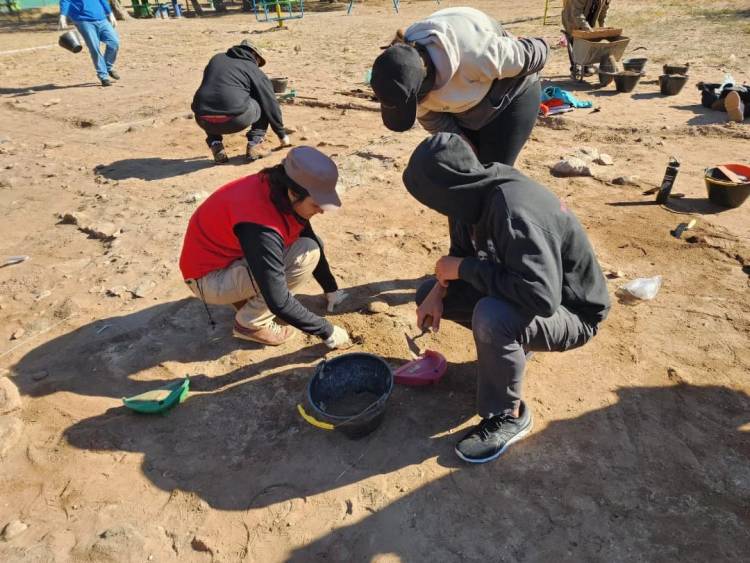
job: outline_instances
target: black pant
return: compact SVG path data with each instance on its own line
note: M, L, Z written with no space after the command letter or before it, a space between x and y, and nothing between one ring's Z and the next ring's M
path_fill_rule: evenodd
M197 123L207 134L206 141L209 147L215 142L222 142L223 135L237 133L245 129L250 128L247 133L248 142L255 144L263 139L266 129L259 130L258 128L261 124L261 114L259 106L254 100L250 100L250 106L243 114L232 116L230 120L219 123L214 123L207 121L196 115L195 118ZM254 126L257 122L258 126Z
M451 282L444 300L444 318L458 322L473 331L478 357L477 413L484 418L504 414L512 414L520 405L527 351L565 351L582 346L595 335L597 328L588 323L573 312L562 306L549 318L530 315L511 302L500 297L491 297L484 295L462 279ZM417 305L422 302L436 283L435 278L422 283L416 294Z
M537 79L524 92L519 95L501 112L489 123L480 129L475 131L462 128L463 132L478 150L478 157L481 163L486 164L497 162L512 166L529 137L537 120L541 99L541 84Z

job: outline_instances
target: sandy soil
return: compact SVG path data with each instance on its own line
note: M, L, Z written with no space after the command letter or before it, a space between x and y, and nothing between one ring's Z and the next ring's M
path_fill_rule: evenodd
M748 206L726 211L707 202L701 171L719 162L748 162L750 128L700 107L696 81L720 81L727 70L740 80L750 80L750 25L745 3L724 1L697 10L693 2L614 1L610 19L631 37L629 53L650 57L648 72L632 95L569 81L565 49L555 48L543 76L597 106L540 122L517 165L560 195L585 224L604 267L623 276L610 282L612 293L627 279L660 274L665 280L657 299L633 307L616 303L600 334L580 351L537 355L530 364L525 394L537 420L533 434L495 463L471 468L457 462L452 445L474 416L474 349L470 332L451 323L419 342L447 355L449 373L435 389L396 388L381 429L358 442L308 426L295 412L311 373L327 350L309 337L273 350L236 342L230 335L231 312L214 307L217 329L211 330L200 302L189 297L176 266L186 222L199 201L222 183L281 160L282 151L252 166L242 162L243 136L228 136L229 166L214 167L188 106L209 56L249 36L267 50L269 75L286 75L302 100L283 106L286 123L298 130L294 142L312 144L331 154L340 165L345 209L316 219L339 283L353 295L333 318L359 336L358 350L379 354L396 367L409 359L404 332L413 333L413 289L447 249L446 221L409 198L399 178L412 149L426 134L418 128L400 136L383 129L373 101L352 94L392 31L436 9L432 2L404 3L398 16L387 6L357 4L351 17L340 11L308 14L279 33L245 15L174 21L131 21L122 23L121 81L110 89L100 89L86 54L72 55L54 46L58 34L50 22L1 29L0 47L0 257L27 254L30 261L0 269L0 363L7 378L0 379L0 527L17 520L0 543L1 561L740 561L750 553L750 218ZM135 416L119 400L186 375L192 376L191 396L167 416ZM513 33L559 39L559 24L541 26L541 1L474 3L508 24ZM595 167L595 178L554 179L548 165L583 145L612 154L615 165ZM686 196L661 208L640 192L659 183L672 153L683 161L675 190ZM659 96L657 79L662 62L691 61L690 83L676 98ZM319 290L311 284L302 297L315 311L324 309ZM678 241L669 231L694 216L697 226ZM611 178L638 175L638 187L612 185ZM375 298L391 305L383 314L365 312Z

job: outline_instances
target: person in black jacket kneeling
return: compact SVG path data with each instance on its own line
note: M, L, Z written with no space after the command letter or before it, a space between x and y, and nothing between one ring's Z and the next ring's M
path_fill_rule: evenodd
M283 124L281 109L274 93L272 83L265 73L260 69L266 62L260 49L244 39L240 44L212 57L204 71L202 83L196 92L191 107L197 123L207 134L206 141L210 148L216 163L223 164L229 160L222 142L222 135L236 133L248 128L246 157L249 162L266 156L258 147L265 137L269 124L278 137L282 147L292 145Z
M583 227L565 205L550 191L509 166L497 163L482 166L468 144L458 134L440 133L422 141L413 154L402 177L406 188L418 201L449 218L450 253L436 261L435 278L428 280L417 290L417 320L419 327L431 322L433 330L438 330L442 318L453 320L472 328L478 355L477 409L483 420L458 442L455 453L466 462L481 463L496 459L509 446L527 435L533 426L529 407L520 397L527 356L531 351L563 351L582 346L596 334L599 324L606 318L610 305L606 282Z

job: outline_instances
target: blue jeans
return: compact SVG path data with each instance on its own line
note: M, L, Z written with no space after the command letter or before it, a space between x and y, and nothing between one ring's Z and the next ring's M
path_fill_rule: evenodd
M443 318L455 321L472 329L477 350L478 363L477 404L478 414L484 418L502 414L511 414L520 406L522 386L528 351L565 351L582 346L596 334L597 327L588 323L572 311L562 306L550 317L531 316L522 312L519 307L502 298L483 295L467 282L458 280L451 282L446 296L443 301L444 307ZM424 300L436 282L434 278L424 282L417 292L416 299L418 305Z
M83 38L88 48L97 73L98 78L102 80L109 77L109 71L114 65L119 47L119 39L117 33L107 19L96 21L76 21L75 24L79 32ZM103 56L100 49L100 43L104 43L106 48Z

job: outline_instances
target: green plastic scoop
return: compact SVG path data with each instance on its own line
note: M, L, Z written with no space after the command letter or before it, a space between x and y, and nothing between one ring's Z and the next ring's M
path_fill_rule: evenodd
M125 406L137 412L151 414L165 412L183 401L187 397L189 390L189 378L187 377L183 380L174 382L163 387L145 392L134 396L122 399Z

